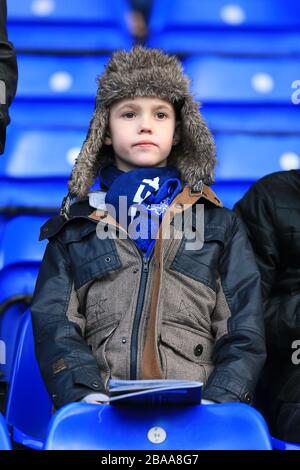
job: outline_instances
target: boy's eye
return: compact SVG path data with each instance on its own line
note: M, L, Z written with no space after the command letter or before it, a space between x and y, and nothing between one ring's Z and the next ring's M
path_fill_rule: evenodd
M164 112L158 112L157 115L158 118L161 119L162 119L167 116Z
M134 113L132 112L127 112L123 114L122 117L129 117L130 118L134 116Z

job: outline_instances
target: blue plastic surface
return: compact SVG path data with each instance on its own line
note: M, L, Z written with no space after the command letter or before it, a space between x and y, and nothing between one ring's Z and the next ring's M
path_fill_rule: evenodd
M0 316L0 339L5 346L5 358L4 363L0 363L0 381L9 382L16 348L16 344L20 325L24 312L28 306L20 299L20 295L29 296L33 294L40 263L29 263L17 263L6 266L0 272L0 304L10 299L15 299L15 303L11 304Z
M129 7L129 3L125 0L114 0L113 4L103 0L85 0L83 3L82 0L50 0L46 1L32 0L9 0L8 17L8 21L13 21L43 23L78 23L110 24L119 25L124 19L117 15L125 14Z
M296 450L300 451L300 443L295 443L283 441L276 438L272 437L272 443L273 449L278 450L286 451L287 450Z
M25 261L34 262L34 261L41 262L47 242L47 240L39 241L40 228L47 219L47 217L37 216L22 215L13 218L5 224L0 245L0 269L5 266L17 262Z
M300 32L291 32L283 34L282 32L267 32L263 31L259 32L238 31L224 30L217 31L203 30L196 31L169 31L150 35L147 44L150 47L159 47L170 53L185 54L228 54L262 56L286 56L295 55L299 56L300 52Z
M50 208L51 212L49 216L57 215L62 202L63 198L67 193L67 178L40 178L36 179L32 178L0 178L0 184L2 190L0 194L0 206L8 211L13 211L15 207L22 212L23 209L29 211L29 208L39 208L44 212ZM0 228L0 241L1 239L1 226Z
M258 54L274 55L300 53L299 31L300 21L300 7L297 0L260 0L258 9L257 3L246 0L238 0L234 2L227 2L223 0L212 0L208 2L195 0L154 0L152 12L149 25L150 35L148 43L149 47L161 47L170 52L189 53L211 53Z
M209 104L205 105L201 109L203 115L210 129L214 132L228 132L233 134L242 132L247 133L268 133L289 134L296 133L300 134L300 117L299 108L293 104L285 106L259 105L250 106L237 104L233 105L230 103L221 105L218 104L214 105Z
M290 169L296 169L300 168L300 136L279 136L250 134L217 134L215 138L217 150L218 162L216 169L216 177L217 181L227 180L240 180L253 181L270 173Z
M8 12L8 23L10 39L19 50L58 50L62 51L71 50L79 51L88 50L107 50L111 51L117 48L129 48L132 44L127 21L129 9L129 3L125 0L116 0L112 3L102 0L88 0L84 2L80 0L42 0L25 0L20 3L16 0L12 0L9 5Z
M293 91L292 84L300 74L299 60L281 58L276 60L269 58L260 59L258 58L232 58L205 56L207 57L196 56L184 61L184 67L185 71L192 79L192 90L199 101L217 103L234 103L243 104L247 103L268 104L273 103L280 104L291 105Z
M95 99L97 88L96 77L101 75L109 58L106 56L65 56L45 55L39 56L18 54L18 62L20 81L18 85L17 97L20 99L43 99L56 98L60 100L69 99ZM75 107L73 112L77 112Z
M52 404L49 396L41 376L35 356L33 336L30 312L28 309L23 317L18 338L18 342L8 394L7 405L5 417L8 425L12 430L14 442L15 441L33 448L40 449L46 436L47 427L51 417Z
M216 27L232 29L252 29L265 30L269 28L272 30L278 29L283 30L289 29L294 30L300 27L300 6L298 0L259 0L259 9L257 3L246 0L236 0L233 2L227 2L223 0L210 0L209 2L194 0L154 0L150 25L152 29L158 31L170 29L216 28Z
M15 47L20 51L25 52L29 51L32 52L36 51L61 52L61 51L70 52L75 51L76 53L89 52L106 53L114 51L116 49L124 49L129 50L133 44L133 39L128 35L130 34L118 27L87 25L79 24L75 26L71 25L33 25L19 25L11 24L9 27L9 36Z
M11 443L10 439L6 425L5 421L0 412L0 451L5 450L11 450Z
M237 403L217 405L170 406L152 407L100 405L78 404L68 405L57 412L53 417L45 444L45 449L93 450L104 449L145 449L154 450L177 449L211 450L220 449L271 449L271 439L266 425L261 415L254 409L246 405ZM163 428L166 434L166 439L159 444L153 443L147 437L149 430L155 427Z
M14 128L31 129L44 129L51 130L58 129L73 130L77 129L82 130L87 130L90 121L94 110L94 97L86 100L79 98L76 100L62 100L58 95L57 99L45 100L39 99L20 99L16 98L10 109L10 113L12 124L8 127L7 142L12 138L14 132ZM85 90L83 90L82 95L85 95Z
M6 158L0 159L0 176L17 177L33 177L37 178L42 177L58 177L69 178L76 158L86 137L86 131L76 130L54 130L18 129L15 127L11 133L11 138L8 140L6 150Z
M217 179L216 183L212 187L213 190L220 199L226 208L232 209L235 204L243 197L246 192L254 182L249 180L247 181L229 180L218 181Z

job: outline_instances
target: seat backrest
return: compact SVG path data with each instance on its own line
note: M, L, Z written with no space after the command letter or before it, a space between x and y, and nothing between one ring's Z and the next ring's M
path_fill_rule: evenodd
M36 360L30 311L28 309L23 317L18 338L18 344L15 356L11 378L8 390L8 394L6 412L5 416L8 426L12 429L14 440L22 444L35 448L41 448L46 434L48 424L51 417L52 404L48 393L46 389Z
M231 28L259 30L286 30L299 28L300 24L300 8L298 0L259 0L259 8L256 2L245 0L236 0L233 2L227 2L223 0L211 0L208 2L196 0L154 0L154 3L150 20L150 32L157 32L173 30L179 31L184 29L188 32L194 29L229 29Z
M53 177L64 178L68 178L72 170L75 160L79 153L83 142L86 136L86 132L81 130L61 130L17 129L15 128L7 144L6 153L6 158L0 161L0 176L19 178L49 178ZM11 182L12 187L14 182Z
M20 80L18 87L18 99L52 99L56 98L60 100L85 99L90 99L94 101L97 88L96 77L101 74L108 60L108 56L65 56L45 55L38 56L27 54L26 55L18 54L18 64ZM73 112L78 112L75 108Z
M271 450L271 439L265 421L257 411L247 405L236 403L213 405L169 406L128 406L102 405L75 403L64 407L53 416L45 444L45 450L59 450L66 449L71 450L128 449L150 449L155 450L176 449L213 450L244 449Z
M0 365L0 378L1 382L9 383L16 347L19 329L24 313L31 301L39 268L40 263L29 262L25 263L15 263L4 267L0 272L0 340L1 344Z
M18 262L41 262L47 242L46 240L42 241L38 241L40 232L40 228L48 218L44 216L25 215L22 215L11 218L5 225L0 243L0 269L7 265Z
M5 421L2 415L0 413L0 451L3 450L11 450L11 443L7 428Z
M278 171L296 169L300 169L300 136L294 136L247 134L217 134L215 139L218 152L218 164L216 170L216 181L227 180L253 181L270 173Z
M268 58L245 58L205 57L195 56L183 62L185 71L192 79L192 90L199 101L203 101L205 104L209 103L220 104L224 103L241 104L283 104L292 105L292 85L299 73L299 60L280 58L276 59Z
M56 24L85 23L91 23L99 25L124 25L125 21L124 17L128 11L129 5L128 0L116 0L112 3L105 0L86 0L83 2L80 0L22 0L22 2L15 0L9 0L8 17L9 22L36 23L52 23Z
M286 441L285 441L272 437L272 441L273 449L276 450L296 450L300 451L300 443L294 443Z

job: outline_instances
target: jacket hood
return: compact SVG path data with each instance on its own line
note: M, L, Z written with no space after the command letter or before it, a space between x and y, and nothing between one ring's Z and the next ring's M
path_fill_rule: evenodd
M121 50L114 53L103 74L98 79L98 87L94 112L85 141L77 158L68 183L70 195L81 199L86 197L100 169L105 166L114 162L112 147L104 144L108 124L109 108L113 102L126 98L152 96L167 100L174 105L180 125L181 138L179 143L173 147L168 159L168 165L176 166L181 173L181 177L188 186L195 187L201 182L208 184L213 183L213 173L216 162L215 147L212 136L199 110L199 105L193 97L189 89L190 80L183 72L183 67L176 57L166 54L162 50L146 48L142 46L136 46L129 52Z

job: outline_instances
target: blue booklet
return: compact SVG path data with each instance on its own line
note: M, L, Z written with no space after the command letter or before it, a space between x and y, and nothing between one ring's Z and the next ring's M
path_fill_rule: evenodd
M201 404L201 394L203 383L195 381L181 380L165 380L110 380L109 387L110 403L116 405L127 404L140 405L160 405Z

